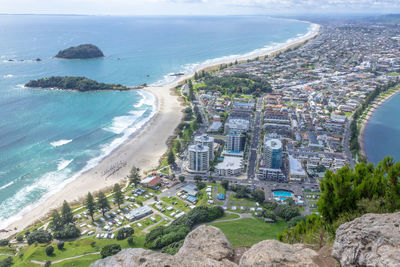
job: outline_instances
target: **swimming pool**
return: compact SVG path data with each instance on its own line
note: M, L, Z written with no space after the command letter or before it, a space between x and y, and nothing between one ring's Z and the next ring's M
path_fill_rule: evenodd
M282 200L286 199L287 198L293 197L293 193L287 191L279 190L277 191L273 191L273 195L274 197L278 197Z

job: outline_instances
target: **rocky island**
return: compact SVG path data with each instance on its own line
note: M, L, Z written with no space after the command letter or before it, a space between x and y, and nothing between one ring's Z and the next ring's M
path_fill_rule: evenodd
M96 81L89 79L85 77L79 77L63 76L65 77L57 76L52 77L39 79L37 80L32 80L25 84L26 87L41 88L52 88L66 90L75 90L84 92L87 91L110 90L127 90L127 87L120 84L112 84L100 83Z
M71 59L86 59L93 58L104 57L104 55L102 51L96 46L92 44L83 44L75 47L71 47L64 50L59 51L57 55L55 56L56 58Z

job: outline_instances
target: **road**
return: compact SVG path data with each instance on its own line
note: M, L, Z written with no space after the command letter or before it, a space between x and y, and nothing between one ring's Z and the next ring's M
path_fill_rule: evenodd
M250 148L248 160L248 172L247 172L249 179L253 179L255 178L256 168L258 160L257 159L259 143L261 133L261 129L260 125L261 123L261 116L263 99L261 97L257 99L257 104L254 123L253 126L253 132L250 145Z

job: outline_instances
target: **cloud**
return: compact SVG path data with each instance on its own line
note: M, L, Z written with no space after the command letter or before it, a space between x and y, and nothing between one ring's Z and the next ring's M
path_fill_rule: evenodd
M366 13L383 12L400 12L400 0L1 0L1 13L62 13L85 14L115 14L126 15L165 14L195 15L202 14L216 15L219 14L251 14L300 13L337 12L341 13L362 12Z

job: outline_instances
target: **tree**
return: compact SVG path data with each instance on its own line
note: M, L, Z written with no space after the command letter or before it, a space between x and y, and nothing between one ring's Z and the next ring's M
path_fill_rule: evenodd
M202 177L197 175L194 177L194 179L197 183L201 181L202 179Z
M52 219L51 226L53 227L54 231L58 231L58 230L62 229L62 228L64 224L63 220L57 210L54 210L52 214Z
M189 101L193 101L194 99L194 94L193 85L191 80L189 80L188 84L189 88L188 99Z
M73 214L71 211L70 207L66 201L64 200L61 212L61 215L63 224L68 224L73 222L74 221Z
M102 213L104 217L106 211L110 208L109 203L104 193L102 192L100 192L98 196L97 203L98 210L99 209Z
M140 179L140 174L138 170L135 166L133 166L130 172L129 179L129 180L132 185L133 183L136 188L139 185L141 180Z
M52 235L48 232L44 230L34 230L33 232L28 235L27 240L28 244L30 245L36 242L41 243L48 243L53 239Z
M9 240L7 239L1 239L0 242L0 246L7 246L9 244Z
M127 241L130 246L132 246L134 242L134 240L132 236L128 238Z
M123 195L121 191L120 185L117 182L114 186L114 191L113 189L114 194L114 198L115 202L117 205L120 210L120 205L123 204L124 200L123 199Z
M45 250L46 254L46 255L51 256L53 254L54 250L53 246L47 246Z
M229 181L228 180L225 180L221 181L221 183L222 187L226 190L228 190L229 186Z
M16 240L19 242L22 242L23 241L23 237L24 236L21 235L17 236Z
M0 266L3 267L8 267L12 265L13 263L12 257L10 256L0 261Z
M111 245L107 245L102 248L100 253L102 257L102 258L106 258L106 257L114 255L121 251L121 246L118 244L109 244Z
M185 180L185 176L181 175L179 177L180 182L183 183Z
M44 267L50 267L51 265L51 261L49 260L48 259L45 263Z
M119 240L123 240L133 235L134 233L134 229L130 227L126 227L122 228L117 232L116 239Z
M264 191L260 190L255 190L257 191L252 191L251 194L252 198L254 199L258 202L263 203L265 199L265 196Z
M173 149L171 149L168 154L167 161L169 165L174 165L175 163L175 156L172 150Z
M96 209L96 207L93 196L92 195L89 191L88 194L86 198L85 205L88 211L88 212L91 217L92 221L94 221L94 213Z
M64 246L64 241L59 241L57 244L58 251L59 250L63 250Z

